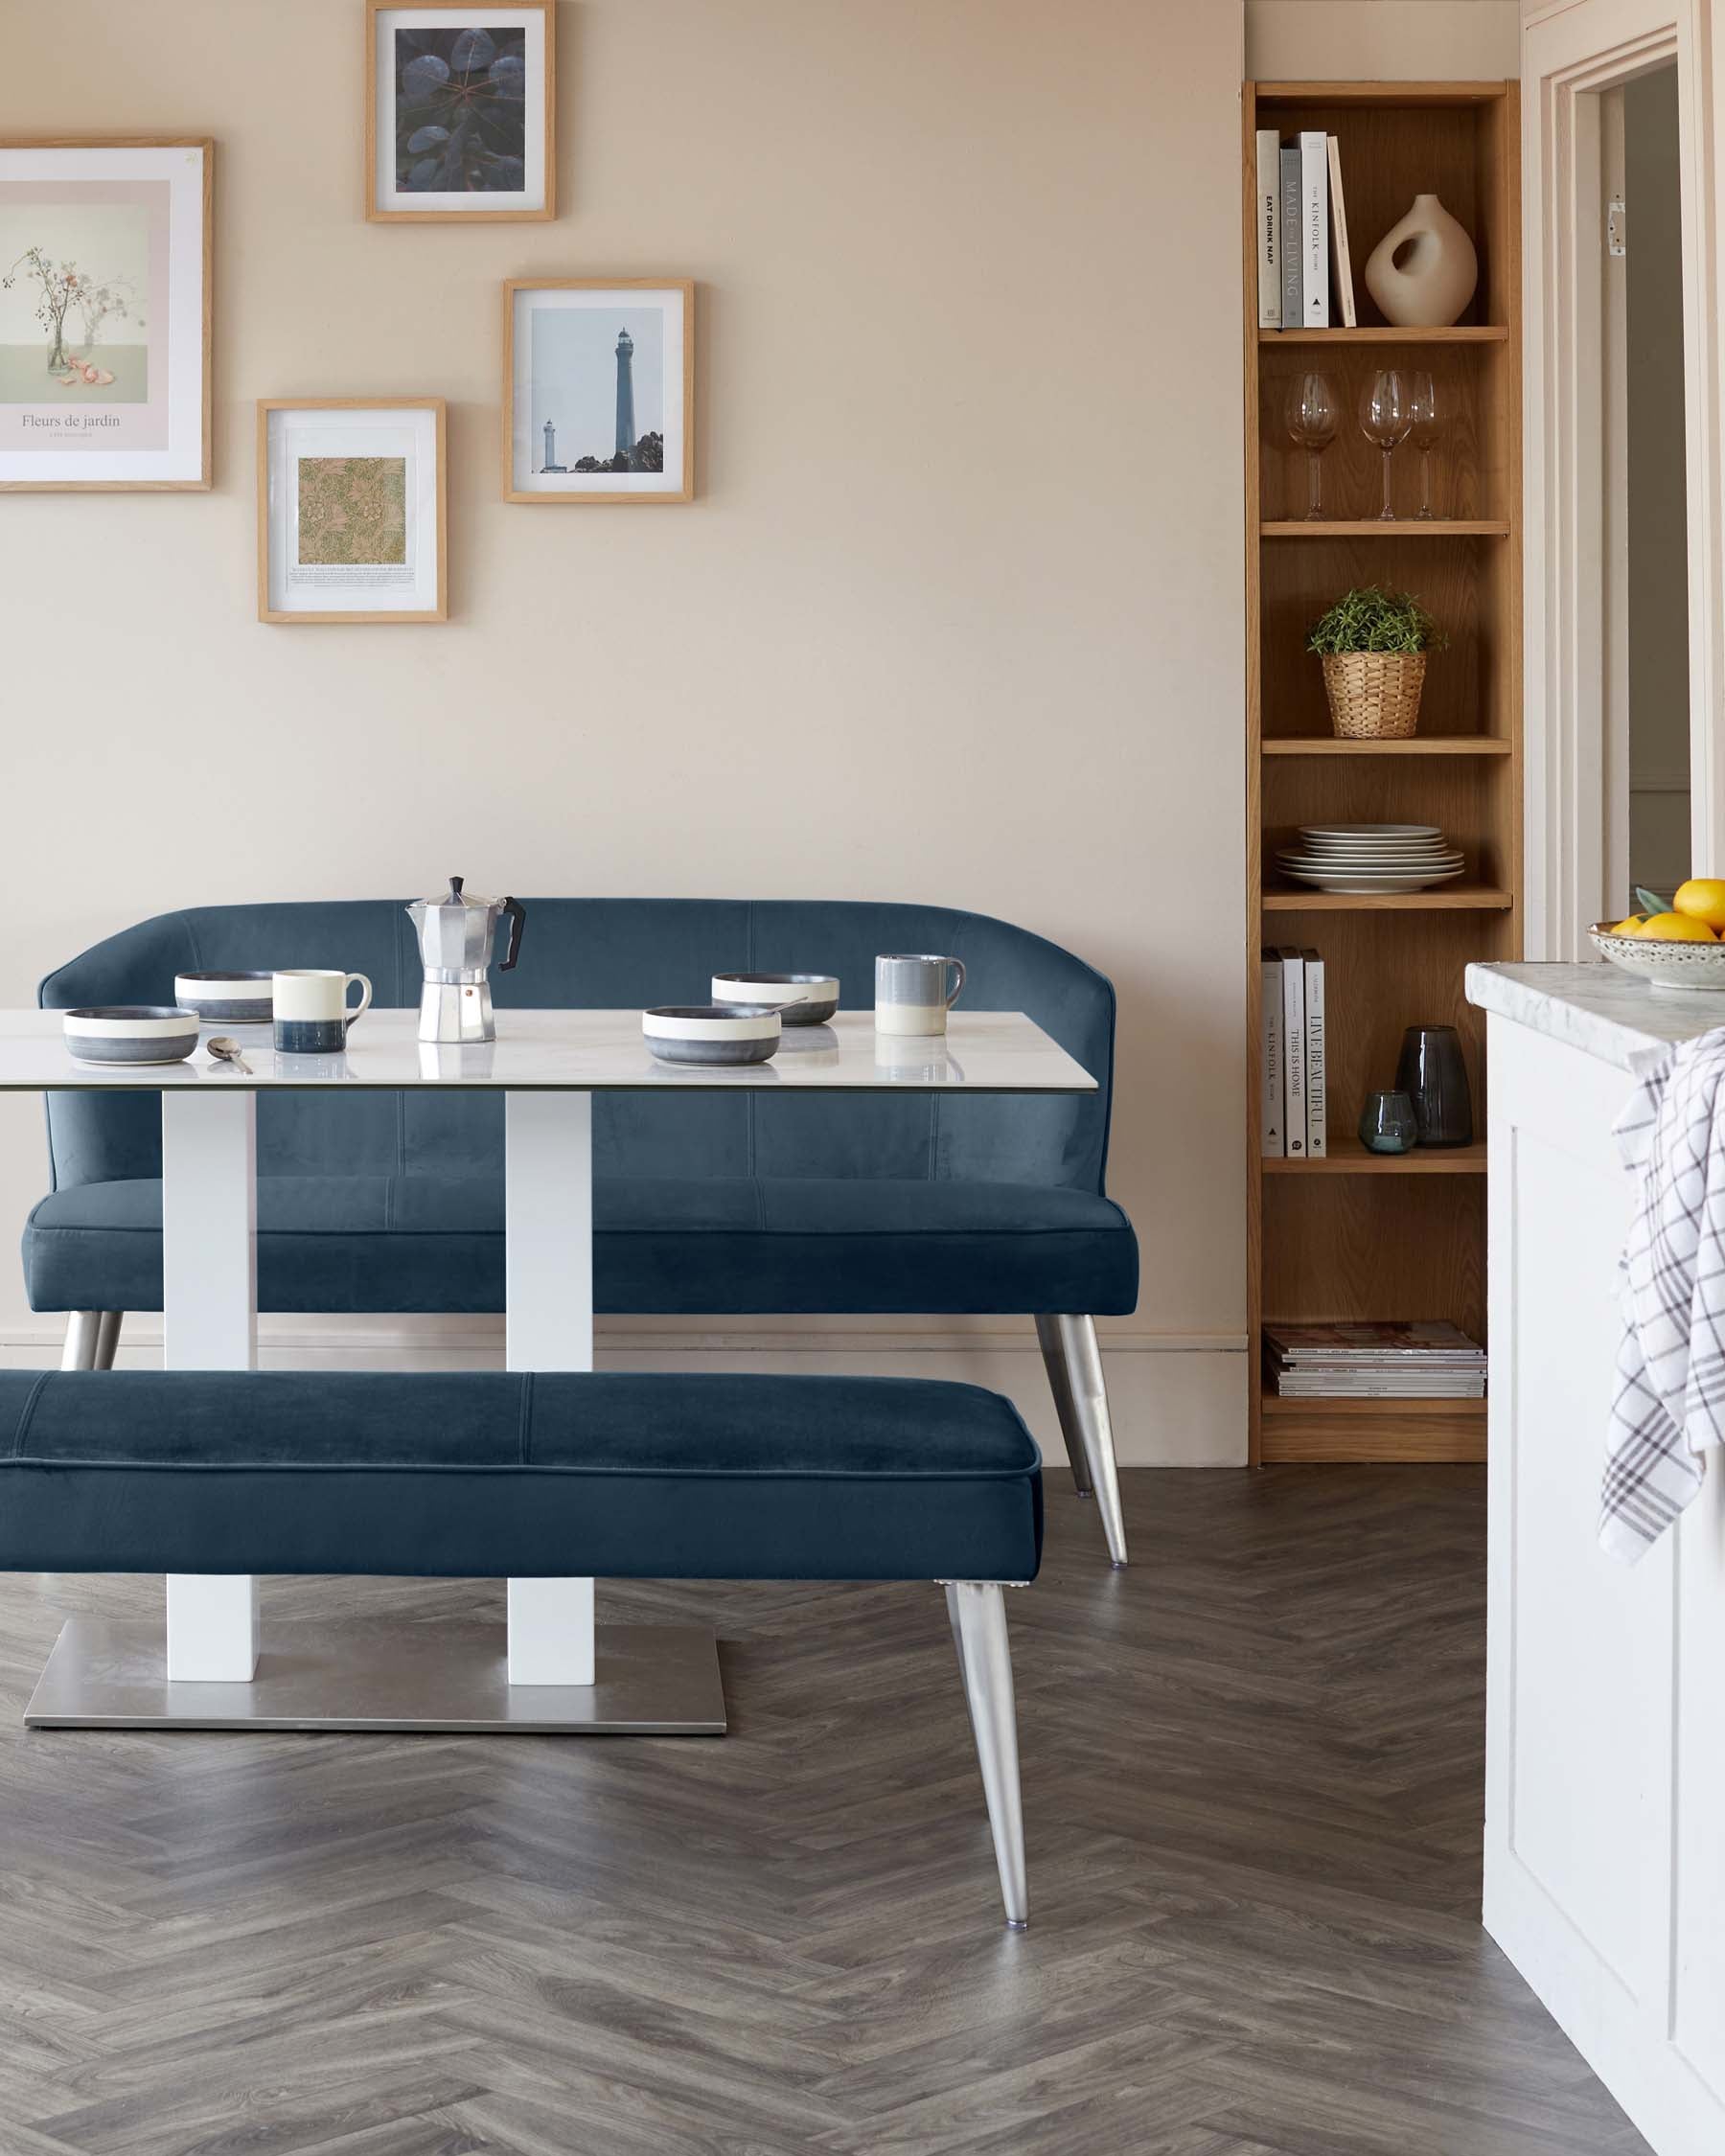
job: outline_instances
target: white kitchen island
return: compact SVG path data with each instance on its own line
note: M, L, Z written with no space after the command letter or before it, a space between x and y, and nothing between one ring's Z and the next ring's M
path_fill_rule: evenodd
M1468 998L1488 1012L1490 1396L1487 1733L1484 1922L1660 2156L1719 2156L1725 2149L1725 1457L1709 1457L1703 1490L1673 1529L1632 1570L1598 1546L1600 1473L1619 1332L1616 1269L1636 1191L1610 1132L1631 1089L1634 1054L1725 1025L1725 996L1659 993L1601 965L1473 965Z

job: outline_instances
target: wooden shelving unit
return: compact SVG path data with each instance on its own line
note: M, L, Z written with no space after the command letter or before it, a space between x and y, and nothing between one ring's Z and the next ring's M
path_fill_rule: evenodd
M1392 1083L1402 1030L1413 1022L1453 1023L1462 1033L1481 1134L1484 1131L1484 1031L1462 992L1467 962L1520 956L1522 894L1519 107L1516 83L1247 83L1242 165L1246 450L1249 1320L1256 1353L1265 1321L1447 1318L1485 1340L1485 1145L1373 1157L1353 1136L1366 1091ZM1257 329L1254 144L1257 127L1322 130L1339 138L1361 327L1281 333ZM1416 592L1451 639L1428 669L1418 735L1408 742L1346 742L1333 736L1318 662L1303 650L1309 623L1347 587L1371 582ZM1329 1157L1320 1161L1260 1158L1258 951L1267 944L1317 948L1326 962ZM1250 1389L1253 1461L1478 1460L1484 1455L1484 1403L1443 1399L1312 1401L1277 1398L1258 1380ZM1461 883L1409 896L1347 897L1289 886L1273 869L1279 844L1301 823L1346 819L1439 823L1467 856ZM1384 324L1364 287L1363 265L1377 241L1422 192L1436 192L1475 238L1482 277L1464 322L1448 330L1408 331ZM1417 459L1400 452L1395 482L1410 520L1379 521L1379 457L1352 422L1365 381L1398 356L1433 372L1451 417L1434 464L1438 521L1414 523ZM1286 439L1282 414L1291 376L1320 366L1341 398L1343 427L1325 459L1324 494L1334 521L1304 522L1304 458Z

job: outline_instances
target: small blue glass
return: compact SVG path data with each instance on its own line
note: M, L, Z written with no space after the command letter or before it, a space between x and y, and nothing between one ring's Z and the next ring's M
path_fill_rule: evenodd
M1413 1100L1405 1090L1374 1091L1368 1095L1358 1128L1360 1141L1369 1152L1386 1155L1401 1155L1413 1152L1417 1142L1417 1122Z

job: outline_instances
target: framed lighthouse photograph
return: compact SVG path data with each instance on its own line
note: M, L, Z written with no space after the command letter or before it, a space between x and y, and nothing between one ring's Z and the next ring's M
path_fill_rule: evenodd
M502 492L508 502L688 502L694 497L694 287L690 281L636 280L510 280L504 287L504 372L502 408Z

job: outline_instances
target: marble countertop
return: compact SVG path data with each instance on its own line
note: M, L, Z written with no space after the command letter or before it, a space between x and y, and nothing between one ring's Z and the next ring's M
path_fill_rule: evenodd
M1725 992L1657 992L1647 983L1602 962L1575 963L1471 964L1465 969L1467 1000L1492 1014L1516 1021L1626 1070L1634 1054L1650 1047L1690 1040L1725 1024Z

